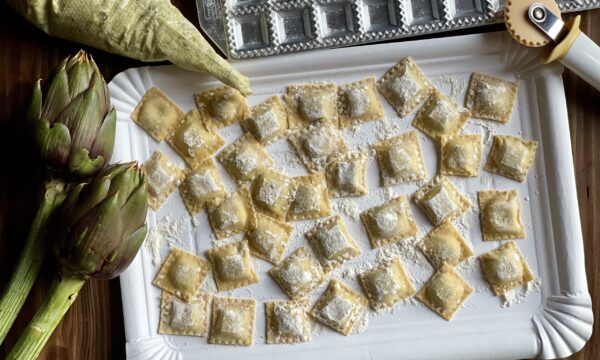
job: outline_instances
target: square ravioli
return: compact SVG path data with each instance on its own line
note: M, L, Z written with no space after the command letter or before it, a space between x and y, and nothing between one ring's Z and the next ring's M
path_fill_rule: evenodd
M444 135L440 137L441 156L440 157L440 175L448 175L472 177L478 176L480 172L482 153L482 146L481 135L475 134L465 134L463 135L452 135L448 136Z
M255 106L251 110L251 116L241 122L243 129L253 135L259 143L265 145L279 138L284 136L288 128L287 115L283 104L278 96L272 96L263 102Z
M361 220L367 232L372 248L377 248L382 246L388 244L415 236L417 233L417 226L410 209L406 196L400 196L383 204L375 206L362 212L360 215Z
M340 86L338 90L338 107L340 127L348 127L357 124L373 120L384 118L384 111L377 97L376 84L376 79L372 77L366 79Z
M289 85L284 96L285 101L289 127L290 129L303 128L309 125L317 123L338 126L337 91L337 86L332 83L293 85Z
M148 203L154 210L158 210L164 202L180 184L185 176L184 172L176 165L172 163L168 157L163 153L157 150L152 154L151 158L142 165L142 170L146 176L146 180L148 192Z
M522 182L526 180L527 174L535 158L536 149L538 145L538 141L528 141L516 136L504 135L495 135L493 144L489 154L487 162L484 168L487 171L493 172L517 181Z
M366 159L363 153L349 152L338 159L333 161L327 165L325 172L329 193L333 197L363 196L368 194L368 190L365 179Z
M419 243L418 247L423 253L432 265L437 269L441 267L443 262L453 267L461 263L474 254L471 248L455 226L449 221L444 221L428 233Z
M310 311L310 315L317 320L322 323L346 336L350 333L355 325L362 315L367 303L367 299L337 279L333 279L330 283L327 289L321 296Z
M247 241L239 241L239 242L212 248L208 250L208 255L211 262L217 287L220 292L231 290L252 284L257 283L259 279L253 266Z
M498 121L503 123L507 123L511 117L518 89L518 81L510 81L475 72L472 75L464 106L471 110L473 116L479 118Z
M471 286L449 265L444 263L439 268L423 287L416 295L417 299L446 320L450 320L461 306L468 298L472 294L473 290Z
M153 87L147 91L138 104L131 115L132 119L152 136L156 140L160 142L169 136L177 126L184 113L177 104L157 88Z
M256 221L256 216L248 188L242 188L235 193L231 194L220 203L216 205L212 205L208 207L208 219L217 239L223 239L244 232L253 227Z
M323 270L320 264L310 252L304 247L300 247L293 252L278 265L269 270L269 273L287 295L292 299L297 299L305 297L311 294L311 292L321 285L325 278Z
M153 281L154 285L170 293L187 302L190 302L198 292L202 283L210 271L210 266L209 262L193 254L177 248L173 248L161 266L159 271Z
M340 216L335 216L317 225L304 234L312 248L323 269L327 273L352 258L359 256L362 252L350 235L343 220Z
M162 291L161 296L161 301L160 322L158 330L158 334L184 335L193 336L207 336L209 331L210 311L209 313L210 296L207 294L197 294L190 303L183 302L166 291Z
M496 249L481 255L479 258L484 277L497 297L509 291L525 284L533 280L533 275L525 259L514 242L510 240Z
M285 220L289 208L293 199L295 188L295 184L293 180L284 174L270 170L263 170L253 181L251 190L253 203L257 211L265 214L280 220Z
M275 265L280 263L282 259L294 229L292 226L284 222L259 213L257 213L256 225L246 233L249 245L251 254L270 262Z
M186 178L179 187L179 191L185 205L189 212L193 215L205 209L206 205L218 205L226 196L226 192L221 181L221 179L214 162L211 158L208 158L194 170L188 173Z
M418 112L413 121L412 125L426 134L433 139L438 139L443 135L451 135L458 134L459 132L471 115L470 111L455 103L451 98L437 90L434 90L422 108Z
M214 297L212 307L212 318L210 335L207 343L215 344L250 346L253 344L255 315L256 311L256 302L254 299L232 298Z
M393 307L398 302L414 295L416 291L399 258L395 258L390 261L375 267L359 275L359 279L364 292L369 300L371 307L376 310Z
M287 216L287 220L302 220L319 218L329 216L331 212L331 208L326 181L325 177L323 173L294 177L295 189L293 200L289 208Z
M379 167L381 182L383 186L393 185L406 182L426 179L427 175L424 160L418 135L416 131L410 131L374 144L374 148L377 156Z
M406 116L425 100L433 90L433 86L431 84L411 57L407 57L402 59L388 71L384 75L378 82L377 86L379 91L396 111L400 117Z
M311 325L308 317L307 308L309 303L309 299L301 299L301 300L265 302L266 326L267 335L266 344L293 344L307 342L311 340Z
M195 109L186 114L172 136L168 138L168 142L189 165L193 169L201 164L222 146L225 144L225 140L212 128L208 125L204 123L197 109Z
M348 150L347 145L342 135L337 128L328 125L324 126L318 126L312 125L298 131L290 136L288 140L309 172L314 173L322 171L329 163L338 158Z
M240 121L249 117L250 113L246 98L237 90L226 85L208 89L200 92L194 95L198 110L209 126L219 129Z
M480 210L480 219L483 236L484 241L496 240L515 239L523 239L525 235L524 227L521 221L521 205L517 190L502 191L492 190L490 191L480 191L478 194Z
M461 194L454 184L447 178L443 176L438 176L421 188L412 196L416 203L424 212L431 221L433 225L437 225L446 220L452 220L460 216L471 207L470 201L465 195Z
M275 163L266 150L250 133L246 133L235 141L224 148L217 156L218 159L230 175L240 183L246 182L250 182L264 169L271 167Z

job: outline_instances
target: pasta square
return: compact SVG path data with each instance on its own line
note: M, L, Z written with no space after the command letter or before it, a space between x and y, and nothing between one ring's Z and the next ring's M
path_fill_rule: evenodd
M331 212L331 208L326 181L325 177L323 173L301 176L293 178L295 183L295 191L293 199L288 211L287 220L301 220L312 219L329 216Z
M451 320L455 313L468 298L472 294L473 290L471 286L449 265L444 263L439 268L420 291L417 293L416 298L447 321Z
M432 230L422 239L418 245L419 248L433 266L437 269L441 267L444 262L453 268L474 254L468 244L457 228L453 225L451 221L444 221Z
M340 216L335 216L311 228L305 235L324 271L327 273L334 269L348 260L355 257L359 256L362 252L350 235L343 220Z
M293 344L307 342L311 340L311 327L307 312L308 303L308 299L301 299L301 300L265 302L266 325L267 333L266 344Z
M385 203L366 210L360 214L361 220L367 232L372 248L377 248L395 242L415 236L417 233L417 226L410 209L406 196L402 195Z
M266 150L250 133L246 133L239 138L234 142L226 147L217 155L218 159L223 165L229 174L240 183L247 182L251 182L263 169L271 167L274 162Z
M165 154L157 150L152 154L151 158L144 163L142 167L143 171L146 176L146 180L148 191L148 203L154 210L158 210L164 202L180 184L185 176L184 172L177 166L171 162Z
M472 75L464 106L471 110L473 116L484 119L493 120L506 123L510 120L516 98L518 87L518 81L510 81L475 72Z
M292 299L298 299L308 296L314 290L321 285L325 278L323 270L320 264L310 252L304 247L300 247L293 252L278 265L269 270L269 273L287 295Z
M287 114L283 104L278 96L274 96L255 106L251 110L251 117L242 121L241 124L244 130L252 134L260 144L265 145L279 138L284 136L288 127Z
M275 265L280 263L282 259L292 234L294 227L281 221L257 212L256 226L248 231L247 236L251 254L270 262Z
M217 239L223 239L243 232L255 226L256 218L255 212L248 189L243 188L224 199L220 204L208 206L208 219Z
M197 106L200 113L210 127L219 129L240 121L250 116L250 111L245 97L237 90L226 85L208 89L200 92L194 95Z
M210 266L209 262L191 253L182 250L178 248L173 248L163 263L159 271L153 280L153 284L161 289L170 293L187 302L190 302L198 292L200 287L210 270Z
M197 294L190 303L183 302L166 291L162 291L161 296L161 304L160 321L158 330L158 334L186 335L191 336L207 336L209 331L209 322L210 318L209 314L210 296L207 294Z
M194 168L198 166L202 163L221 147L225 144L225 140L213 129L203 122L197 108L186 114L172 136L167 140L172 147L180 154L190 167Z
M380 171L381 183L383 186L387 186L412 181L427 179L427 173L419 139L416 131L410 131L380 142L374 145L377 156Z
M536 149L538 145L538 141L528 141L518 137L507 135L495 135L493 144L489 154L487 163L484 168L487 171L493 172L517 181L522 182L526 180L527 174L535 158Z
M217 287L220 292L231 290L252 284L257 283L259 279L253 266L247 241L239 241L239 242L208 249L208 255L211 262Z
M131 115L131 119L133 120L151 135L156 141L160 142L169 136L177 126L184 113L175 102L157 88L153 87L147 91L138 104Z
M416 291L409 277L402 264L400 258L394 258L393 260L375 267L359 275L359 279L364 292L369 300L371 307L376 310L393 307L398 302L414 295Z
M368 194L368 190L365 179L366 157L361 153L353 153L347 153L338 159L333 161L327 165L325 172L329 193L333 197L363 196Z
M182 183L179 188L180 193L184 203L189 212L193 215L205 209L206 205L218 205L226 196L226 192L221 181L221 179L214 162L210 157L187 175L186 179Z
M322 323L346 336L351 332L355 324L359 320L363 313L367 303L367 299L337 279L332 279L326 291L324 292L310 311L310 315L317 320Z
M318 84L293 85L289 85L284 96L285 101L289 127L290 129L303 128L309 125L318 123L338 126L337 97L337 86L332 83L326 83Z
M288 139L305 166L310 173L316 173L322 171L329 163L338 158L347 151L348 147L341 133L337 129L332 126L318 126L313 125L302 129L291 135Z
M480 172L482 153L482 148L481 135L473 134L465 135L453 135L447 136L443 134L440 138L441 151L440 164L440 175L446 175L464 176L473 177L478 176Z
M289 208L293 200L295 189L295 185L293 180L285 175L271 170L263 170L253 181L251 190L253 202L255 207L258 211L270 216L279 220L285 220Z
M422 209L433 224L437 225L446 220L452 220L460 216L472 206L468 198L459 192L455 185L447 178L443 176L438 176L429 183L418 190L413 196L413 198L418 206Z
M254 299L232 298L215 297L212 306L212 318L210 335L207 343L214 344L249 346L253 345L256 307L256 302Z
M534 277L526 261L514 241L509 241L496 249L484 254L479 257L482 270L485 278L496 296L502 295L509 291L532 281Z
M432 93L422 108L418 112L413 121L412 125L419 129L433 139L438 139L443 135L451 135L458 134L460 130L464 125L471 115L470 111L457 104L450 98L436 89Z
M483 237L484 241L511 239L523 239L525 235L524 227L521 221L521 206L517 190L501 191L494 190L490 191L482 191L478 192L480 211L480 220L482 228Z
M348 127L357 124L373 120L384 118L384 111L377 97L376 84L376 79L372 77L366 79L357 81L352 83L340 86L338 90L338 108L340 127Z
M411 57L407 57L402 59L388 71L384 75L378 82L377 86L379 91L396 111L400 117L404 117L411 112L427 98L434 88Z

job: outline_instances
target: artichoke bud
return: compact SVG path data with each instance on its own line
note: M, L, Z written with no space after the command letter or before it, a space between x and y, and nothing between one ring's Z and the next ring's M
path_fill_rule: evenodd
M56 241L55 252L64 272L70 275L84 278L91 277L109 279L118 276L133 260L146 236L147 228L145 223L147 211L147 199L146 180L136 162L108 166L93 178L90 183L79 185L73 188L63 203L56 221Z
M85 51L81 51L74 56L67 58L58 65L54 72L43 84L39 81L35 84L27 116L39 154L49 169L56 171L66 176L77 177L85 177L92 176L105 166L111 158L115 140L116 122L116 113L110 102L108 87L92 58Z

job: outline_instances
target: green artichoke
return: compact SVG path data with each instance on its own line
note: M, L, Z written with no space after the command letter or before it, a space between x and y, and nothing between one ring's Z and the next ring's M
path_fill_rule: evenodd
M56 235L55 252L65 275L84 278L93 277L103 279L110 279L119 275L132 261L145 238L147 231L145 223L147 210L147 194L145 178L135 161L131 163L111 165L100 173L88 184L81 184L73 189L63 203L56 222L59 227Z
M63 60L44 84L39 80L35 85L27 115L28 121L32 125L34 139L41 156L49 168L69 176L82 177L91 176L104 167L111 157L115 140L116 122L116 111L111 105L107 85L92 58L85 51L79 51L76 55Z

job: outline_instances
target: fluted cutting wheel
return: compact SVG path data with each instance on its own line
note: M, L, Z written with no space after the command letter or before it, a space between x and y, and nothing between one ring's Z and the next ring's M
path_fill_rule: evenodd
M506 4L504 12L504 19L508 30L512 37L523 45L531 47L542 47L551 41L528 19L528 10L530 6L535 3L541 4L548 8L554 14L559 17L561 16L559 6L552 0L509 0Z

